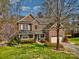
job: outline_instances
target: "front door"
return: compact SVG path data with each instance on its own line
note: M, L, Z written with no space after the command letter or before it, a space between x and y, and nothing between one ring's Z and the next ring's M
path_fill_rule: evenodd
M39 40L39 34L35 34L35 40Z

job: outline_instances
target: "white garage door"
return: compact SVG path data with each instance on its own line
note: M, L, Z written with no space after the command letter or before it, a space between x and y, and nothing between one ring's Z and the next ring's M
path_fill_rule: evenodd
M51 37L51 43L57 43L57 37ZM59 37L59 42L61 43L63 39L63 37Z

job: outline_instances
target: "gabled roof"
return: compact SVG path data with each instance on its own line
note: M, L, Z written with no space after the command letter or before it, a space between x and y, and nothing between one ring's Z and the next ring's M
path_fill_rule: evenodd
M53 23L55 21L51 18L38 18L38 20L37 21L41 24L46 24Z
M48 18L42 17L44 18L37 18L34 20L33 21L33 22L36 21L40 24L43 25L48 25L50 23L54 23L54 19L52 18Z
M31 23L36 22L40 23L37 21L39 20L34 19Z
M48 29L47 30L55 23L55 19L53 18L48 18L44 17L42 18L35 18L35 20L34 20L30 23L36 22L40 25L42 25L41 28L42 26L42 30Z
M33 21L34 17L30 14L31 15L26 16L17 22L29 22Z
M53 24L48 30L52 30L50 29L55 28L57 27L57 23ZM59 27L64 29L64 27L61 23L60 25L61 26Z

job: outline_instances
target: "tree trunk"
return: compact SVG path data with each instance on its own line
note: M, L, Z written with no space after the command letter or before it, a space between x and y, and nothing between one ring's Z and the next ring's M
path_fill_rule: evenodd
M60 23L57 23L57 43L56 50L59 50L59 35L60 27Z
M59 0L57 0L57 12L56 10L57 14L57 41L56 50L59 50L59 39L60 33L59 35L60 27L60 17L61 13L60 13L58 5L59 5L58 2L59 4Z

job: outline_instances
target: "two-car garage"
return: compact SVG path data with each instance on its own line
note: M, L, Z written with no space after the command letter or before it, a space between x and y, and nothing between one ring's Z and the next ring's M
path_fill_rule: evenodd
M57 43L57 37L51 37L51 38L50 42L53 43ZM59 42L61 43L63 41L63 37L59 37Z
M54 26L53 24L49 30L49 34L48 32L49 36L49 41L52 43L57 43L57 27L56 29L57 24L54 24ZM59 31L59 42L61 43L65 36L65 30L61 24Z

